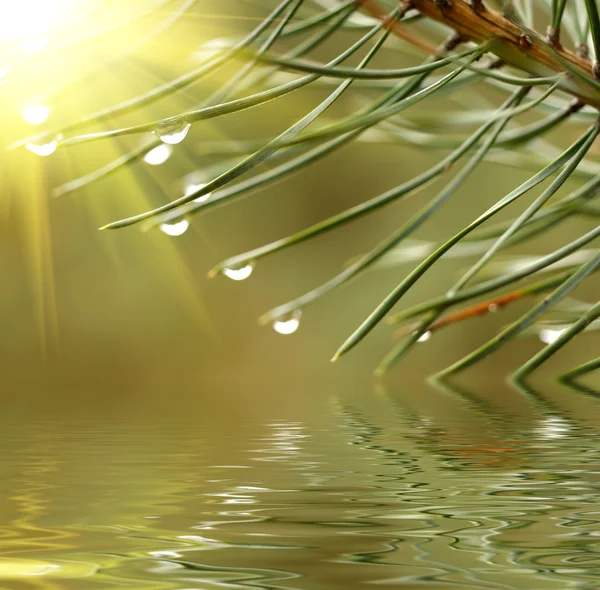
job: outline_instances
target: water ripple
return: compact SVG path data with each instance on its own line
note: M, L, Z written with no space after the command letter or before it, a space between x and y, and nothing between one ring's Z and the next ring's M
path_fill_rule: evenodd
M3 425L0 436L0 496L0 588L90 588L124 586L146 590L197 590L211 588L291 588L321 589L358 588L366 584L412 589L596 589L600 573L600 443L597 435L600 413L591 398L584 411L555 403L540 406L540 397L515 411L495 410L492 402L476 403L474 396L429 393L428 408L402 396L380 395L355 405L334 398L315 421L259 419L225 426L187 420L128 423L112 420L62 421L56 418Z

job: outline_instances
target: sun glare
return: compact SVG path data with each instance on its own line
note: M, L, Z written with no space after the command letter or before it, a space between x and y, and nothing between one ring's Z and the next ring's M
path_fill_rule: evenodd
M23 119L28 123L34 125L38 125L43 123L47 120L50 115L51 110L48 105L28 105L23 108L21 114Z
M63 24L64 20L68 18L68 14L75 6L77 0L0 0L0 43L24 43L33 42L50 37L55 29Z

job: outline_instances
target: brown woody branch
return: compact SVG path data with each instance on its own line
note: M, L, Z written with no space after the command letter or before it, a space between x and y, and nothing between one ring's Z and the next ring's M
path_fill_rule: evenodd
M539 291L523 288L468 307L449 314L432 323L428 330L429 332L433 332L450 325L475 317L484 315L495 312L505 306L528 297L537 295ZM419 327L420 323L413 323L397 330L395 337L399 339L405 338L412 333Z
M577 55L563 47L559 42L544 38L537 33L508 19L500 13L487 7L481 0L473 0L469 3L465 0L410 0L410 6L418 11L423 15L448 26L464 39L479 43L491 40L490 51L506 63L535 76L543 76L566 73L561 61L566 61L590 81L594 80L592 63L584 54ZM566 76L560 88L584 103L600 109L600 93L593 86L571 76ZM373 16L381 18L382 13L377 7L375 0L364 0L360 5ZM399 25L393 32L412 43L406 32L406 26Z
M404 24L398 21L394 21L390 23L389 27L396 36L408 42L430 55L436 55L436 48L427 41L418 36ZM357 4L373 17L381 21L389 19L384 11L380 9L375 0L355 0ZM400 11L403 16L412 6L412 2L402 2Z

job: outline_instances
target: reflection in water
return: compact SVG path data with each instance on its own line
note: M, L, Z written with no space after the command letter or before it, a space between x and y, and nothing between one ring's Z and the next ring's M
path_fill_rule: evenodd
M551 401L529 391L507 408L464 391L426 391L411 396L381 392L350 402L336 398L313 410L314 420L280 419L221 426L206 419L202 422L157 420L135 424L86 419L68 422L53 419L5 424L0 432L0 516L0 589L50 589L127 587L143 589L274 588L359 588L366 584L399 588L468 588L531 589L598 588L600 573L600 446L597 435L600 407L595 398L569 394Z

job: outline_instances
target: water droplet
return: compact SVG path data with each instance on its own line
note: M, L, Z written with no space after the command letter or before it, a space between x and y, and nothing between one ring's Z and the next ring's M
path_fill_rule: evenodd
M418 342L424 342L430 339L431 337L431 331L428 331L424 333L418 338Z
M160 230L167 235L172 236L179 236L183 234L189 228L189 223L186 219L182 219L171 223L163 223L159 225Z
M188 183L185 188L185 196L188 196L203 188L207 183ZM210 198L212 193L205 194L193 200L199 203L205 201Z
M244 266L232 268L224 268L222 272L224 275L233 280L239 281L247 279L252 273L254 268L254 263L250 263Z
M497 311L498 309L498 305L494 303L490 303L488 307L488 312L493 313Z
M177 144L183 141L191 128L191 124L184 122L178 122L180 123L167 124L160 126L155 130L155 134L165 143L171 145Z
M300 322L301 314L301 310L297 310L292 313L287 315L280 319L273 321L273 327L275 331L281 334L288 335L294 333L298 329Z
M23 108L21 112L22 118L28 123L34 125L38 125L43 123L47 120L50 115L51 110L50 106L46 105L28 105Z
M541 341L547 344L550 344L556 341L562 334L566 329L541 329L539 333L539 337Z
M144 161L148 164L155 166L160 165L167 161L171 155L173 148L169 145L165 144L161 144L148 152L144 157Z
M45 157L50 155L55 152L58 145L58 140L53 140L46 143L35 144L37 143L27 143L26 148L33 153L39 156Z

